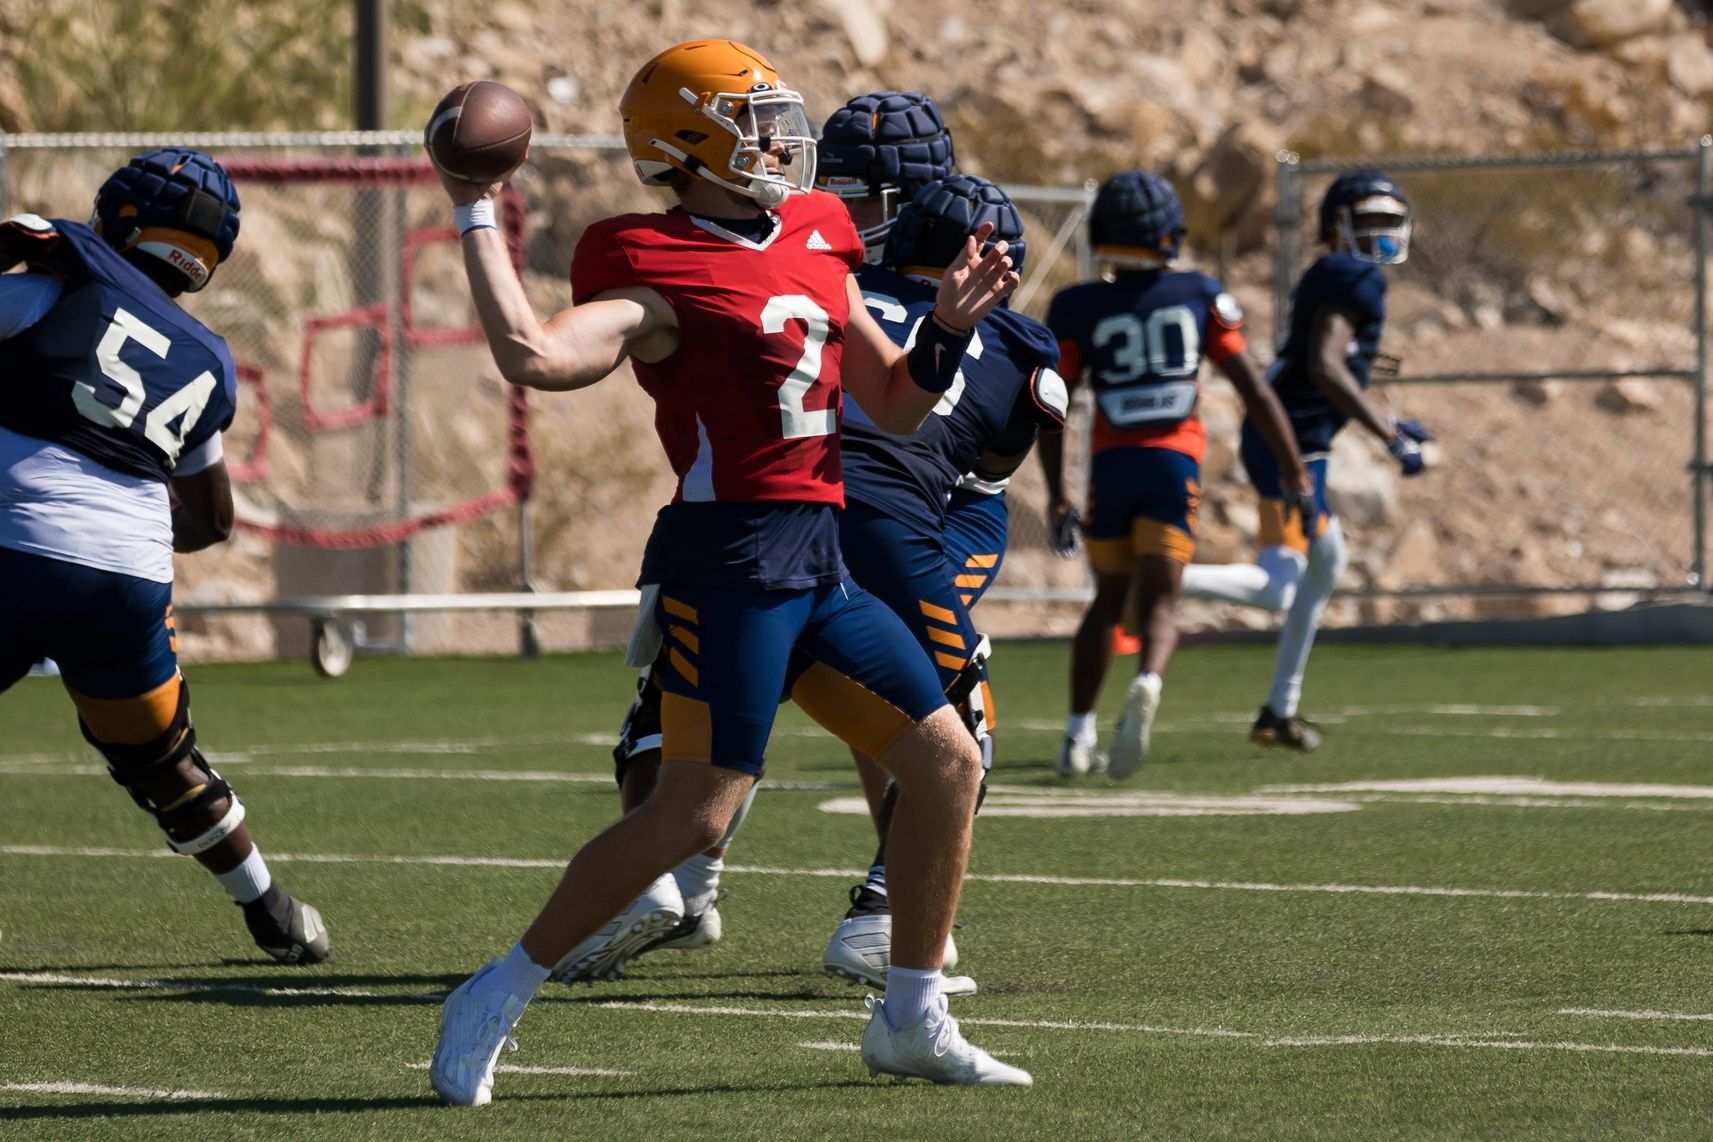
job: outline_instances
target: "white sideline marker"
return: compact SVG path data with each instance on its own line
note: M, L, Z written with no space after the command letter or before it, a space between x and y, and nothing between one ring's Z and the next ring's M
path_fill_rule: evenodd
M224 1099L230 1097L219 1093L191 1090L162 1090L116 1086L67 1081L7 1083L0 1084L0 1090L24 1093L69 1094L83 1094L158 1100L205 1100Z

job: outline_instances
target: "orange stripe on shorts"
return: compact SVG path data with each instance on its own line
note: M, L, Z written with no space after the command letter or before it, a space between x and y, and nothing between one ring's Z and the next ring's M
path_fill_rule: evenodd
M100 742L111 745L140 745L158 740L171 728L176 715L180 697L181 678L177 673L167 682L144 694L124 699L98 699L81 694L67 686L68 692L90 732Z

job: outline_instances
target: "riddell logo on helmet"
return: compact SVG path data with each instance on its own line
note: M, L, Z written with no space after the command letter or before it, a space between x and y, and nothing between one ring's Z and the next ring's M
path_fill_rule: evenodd
M162 241L139 242L138 247L162 259L185 275L193 285L199 288L206 284L210 276L210 269L188 252Z

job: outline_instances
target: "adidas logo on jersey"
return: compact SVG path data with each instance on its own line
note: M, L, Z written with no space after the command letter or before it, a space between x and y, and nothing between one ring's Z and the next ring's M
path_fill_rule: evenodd
M829 251L833 248L820 233L818 229L813 229L806 242L806 249L813 250Z

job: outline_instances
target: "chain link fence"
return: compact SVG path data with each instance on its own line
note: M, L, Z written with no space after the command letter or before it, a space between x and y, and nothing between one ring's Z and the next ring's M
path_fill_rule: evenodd
M300 608L278 613L285 601L348 595L474 596L492 592L597 592L628 588L656 510L671 495L672 479L653 435L651 402L622 376L572 398L525 397L500 381L478 331L445 201L412 133L0 136L0 212L84 219L105 176L144 147L191 144L221 157L241 189L243 230L232 258L186 308L229 340L240 374L239 410L227 446L241 528L232 542L179 564L180 629L203 656L296 655L311 637ZM528 293L544 315L571 303L567 271L576 242L589 222L623 211L660 209L666 199L640 186L618 137L539 136L503 212ZM1017 303L1039 316L1055 290L1089 272L1083 220L1093 187L1013 189L1029 228L1032 260ZM365 614L339 619L341 641L372 652L504 651L518 644L515 622L505 614ZM1021 481L1015 548L1008 593L1031 598L1034 581L1055 574L1074 592L1081 572L1050 560L1033 467ZM528 639L556 648L616 641L629 626L625 611L581 608L537 615Z
M443 200L411 133L183 136L0 136L0 211L84 218L98 183L139 148L177 143L207 148L232 166L244 199L244 231L233 259L188 308L231 341L244 389L229 444L244 528L233 542L180 565L180 613L200 655L296 654L308 636L302 617L268 613L301 596L406 593L474 600L493 592L609 592L630 587L643 541L673 483L653 436L651 403L624 375L571 398L524 397L501 382L479 337ZM1404 361L1383 397L1439 434L1437 465L1408 483L1354 432L1341 435L1332 495L1352 534L1354 561L1332 621L1449 617L1585 606L1586 596L1698 590L1705 582L1705 274L1710 151L1677 151L1385 164L1411 194L1417 220L1410 261L1392 269L1385 351ZM568 264L581 231L597 218L665 205L637 182L618 138L540 135L505 212L528 293L543 314L569 305ZM982 622L997 633L1064 633L1087 593L1086 567L1050 556L1038 466L1028 463L1012 484L1012 543ZM1084 225L1095 184L1064 188L1008 187L1027 223L1031 258L1014 306L1040 318L1056 290L1095 273ZM1210 428L1201 558L1245 558L1254 538L1253 499L1235 464L1236 405L1217 383L1204 409ZM347 615L344 634L369 649L506 651L517 645L516 621L506 614ZM1291 284L1316 254L1315 205L1342 165L1282 157L1272 278L1275 329L1283 328ZM630 621L623 609L579 608L538 614L529 635L552 648L619 641ZM1078 400L1067 442L1067 486L1079 487L1086 465L1087 402ZM1228 286L1264 286L1264 267L1240 260ZM1239 612L1190 607L1192 622L1245 621Z
M1390 285L1383 351L1401 359L1400 375L1377 386L1383 402L1423 421L1439 437L1432 468L1419 479L1380 486L1360 463L1342 487L1336 460L1333 491L1381 534L1355 527L1357 562L1345 591L1383 616L1443 613L1459 595L1463 614L1482 612L1482 597L1509 596L1485 607L1535 613L1585 605L1585 597L1553 602L1549 596L1689 592L1706 586L1706 309L1707 209L1713 139L1690 149L1425 161L1298 162L1293 154L1279 156L1274 292L1276 341L1282 342L1292 285L1319 251L1318 204L1331 179L1346 170L1378 166L1397 178L1412 202L1415 224L1408 261L1386 269Z

